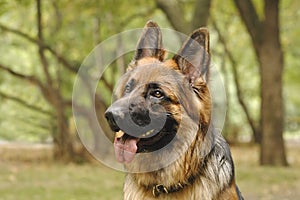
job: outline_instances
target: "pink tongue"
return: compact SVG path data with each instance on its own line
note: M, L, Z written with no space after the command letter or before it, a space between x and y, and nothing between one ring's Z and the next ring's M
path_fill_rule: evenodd
M133 160L137 150L137 139L129 139L125 140L125 142L120 139L116 138L115 137L114 143L115 155L117 159L118 162L123 163L129 163Z

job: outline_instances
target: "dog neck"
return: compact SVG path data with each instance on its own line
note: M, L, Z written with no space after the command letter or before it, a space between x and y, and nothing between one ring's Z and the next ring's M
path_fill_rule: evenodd
M140 175L135 174L134 176L138 183L138 185L148 191L152 191L153 196L157 197L162 194L169 194L173 193L178 192L194 184L195 180L199 179L201 175L202 170L205 168L206 158L211 152L215 145L213 138L208 138L210 134L206 135L206 140L203 141L203 135L199 132L196 137L195 141L201 142L203 144L199 146L192 143L188 151L179 159L174 163L166 168L155 172L151 175L153 178L149 180L149 176L146 174L138 174ZM208 147L209 151L205 153L207 155L201 155L196 152L199 152L202 145ZM189 160L195 161L187 164L183 164L187 161L185 159L189 157L191 158ZM176 178L170 178L174 177L174 173L178 174L179 170L183 172ZM188 166L184 171L182 166ZM168 181L165 181L166 177L170 177ZM165 185L164 182L170 183L172 184ZM202 129L197 129L200 131Z
M200 159L202 160L196 164L198 170L195 170L194 173L191 174L184 179L179 181L178 182L168 186L159 183L150 185L139 184L146 190L152 190L152 193L154 197L157 197L162 194L169 194L181 191L189 186L193 185L196 180L200 178L203 168L205 168L205 162L206 164L205 157L204 159ZM215 145L212 145L211 149L213 149ZM192 153L193 156L195 156L195 154ZM211 152L207 153L210 154Z
M150 186L145 186L143 187L147 190L151 190L152 188L152 193L154 197L158 197L161 194L168 194L172 193L177 192L184 189L184 188L189 186L190 184L191 186L200 175L199 171L198 173L189 177L183 182L179 182L173 185L167 187L162 184L158 184Z

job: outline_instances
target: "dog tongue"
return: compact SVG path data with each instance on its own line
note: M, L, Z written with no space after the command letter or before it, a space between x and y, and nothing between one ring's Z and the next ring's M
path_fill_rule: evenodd
M116 137L114 141L115 156L116 156L118 162L123 163L129 163L133 160L135 155L137 151L137 145L138 139L135 138L127 139L124 141L123 140Z

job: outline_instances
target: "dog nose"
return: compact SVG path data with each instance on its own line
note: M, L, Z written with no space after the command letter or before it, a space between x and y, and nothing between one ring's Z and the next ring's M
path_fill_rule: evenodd
M116 122L119 121L124 118L124 114L121 110L121 109L110 107L106 110L105 115L105 117L111 129L116 132L120 130L120 128Z
M151 120L149 110L142 105L132 103L131 105L130 103L129 110L130 116L134 123L139 126L142 127L149 125L151 122Z

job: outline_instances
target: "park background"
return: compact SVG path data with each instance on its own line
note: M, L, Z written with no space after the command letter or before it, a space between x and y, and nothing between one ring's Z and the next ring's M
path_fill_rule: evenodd
M300 28L300 2L296 0L231 0L227 1L215 0L134 0L130 1L114 0L110 1L98 0L85 1L81 0L70 1L62 0L0 0L0 175L0 200L50 199L73 200L88 199L121 199L124 174L102 165L88 153L78 138L72 112L72 94L74 82L78 70L86 56L92 51L94 47L110 37L123 31L140 28L150 19L154 20L163 28L170 28L186 34L199 27L207 26L211 34L211 52L213 65L217 67L222 77L227 97L227 115L222 133L231 145L236 167L237 183L246 199L296 199L300 197L300 96L299 92L300 80L299 40ZM99 123L104 123L103 112L110 103L115 82L124 71L132 56L128 54L118 58L100 80L94 97ZM109 51L117 53L130 42L120 39ZM82 116L89 119L89 109L81 105L77 105ZM95 143L95 149L101 151L101 144Z

